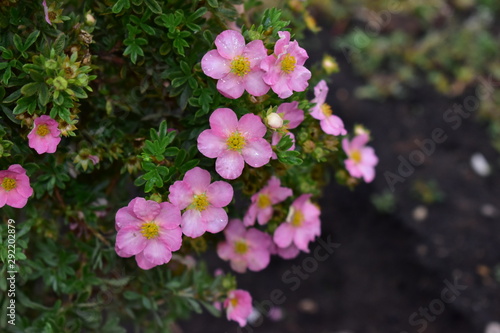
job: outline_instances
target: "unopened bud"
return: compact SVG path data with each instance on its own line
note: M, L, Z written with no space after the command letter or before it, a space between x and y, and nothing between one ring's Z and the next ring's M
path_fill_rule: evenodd
M275 113L270 113L266 118L267 122L269 126L270 127L274 129L278 129L282 127L283 125L283 119L279 114Z

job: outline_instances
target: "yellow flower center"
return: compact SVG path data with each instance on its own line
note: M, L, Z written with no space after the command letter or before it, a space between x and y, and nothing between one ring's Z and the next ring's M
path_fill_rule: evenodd
M263 209L268 207L271 205L271 201L269 195L265 194L260 194L258 198L257 204L258 208Z
M362 159L362 157L361 152L359 150L355 150L351 152L351 159L355 161L353 162L360 163Z
M150 239L158 237L159 233L159 226L154 222L147 222L149 223L144 223L141 228L141 233L145 238Z
M327 117L331 116L333 112L332 111L331 106L325 103L323 104L322 104L320 108L322 113Z
M15 179L7 177L5 177L2 182L2 187L7 191L9 191L17 187L17 184Z
M243 254L247 253L248 249L248 244L243 240L239 240L235 242L235 252L238 254Z
M246 146L246 141L242 134L238 132L234 132L226 141L228 149L235 151L239 151L244 148L245 144Z
M247 75L250 71L250 62L247 57L242 56L238 56L233 59L231 63L231 72L239 76L243 76Z
M43 124L37 127L36 134L43 137L50 133L50 131L47 126L48 125Z
M293 214L291 224L295 227L300 227L302 224L304 220L304 216L302 212L298 210L296 210Z
M238 300L235 296L235 298L230 299L230 303L232 307L236 307L238 304Z
M295 70L296 62L297 62L294 56L290 55L291 54L286 54L283 59L281 63L281 70L286 73L289 74Z
M195 195L192 204L193 209L195 209L201 212L202 211L206 210L209 205L209 203L207 197L205 193L201 193L203 194Z

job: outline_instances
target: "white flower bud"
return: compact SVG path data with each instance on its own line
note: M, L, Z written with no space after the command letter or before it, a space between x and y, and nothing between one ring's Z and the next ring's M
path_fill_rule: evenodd
M279 114L275 113L270 113L267 117L267 122L269 126L270 127L274 129L278 129L282 127L283 125L283 120L281 116Z

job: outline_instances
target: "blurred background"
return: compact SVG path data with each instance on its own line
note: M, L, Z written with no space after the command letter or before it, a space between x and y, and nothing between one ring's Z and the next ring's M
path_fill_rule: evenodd
M235 323L205 315L180 323L179 332L221 332L418 333L500 333L500 4L499 0L350 0L318 1L307 11L303 22L310 30L302 39L312 62L322 62L331 71L329 103L350 130L359 123L371 129L372 143L380 159L375 182L359 186L353 191L334 184L327 187L320 203L322 208L322 241L311 244L311 254L302 254L294 260L273 259L272 264L262 272L238 275L239 286L250 291L261 308L247 328L239 329ZM304 2L287 1L287 6L301 10ZM213 267L229 269L214 256ZM335 59L323 58L325 51Z

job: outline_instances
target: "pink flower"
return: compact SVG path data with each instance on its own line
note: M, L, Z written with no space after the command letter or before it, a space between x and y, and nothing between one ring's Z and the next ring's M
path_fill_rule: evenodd
M295 101L290 103L283 103L278 107L277 112L284 120L289 122L285 125L284 125L282 130L290 136L293 142L292 146L288 150L295 150L295 135L287 130L297 128L301 124L304 119L304 111L298 108L298 103L299 102ZM281 139L283 135L275 131L272 136L271 142L272 146L276 146ZM277 154L273 151L272 159L277 159Z
M281 258L286 259L292 259L298 256L300 252L300 250L293 243L289 245L289 246L285 248L281 248L279 247L273 242L271 245L270 249L270 253L273 255L279 255Z
M268 92L269 86L265 84L262 78L263 72L260 68L260 63L267 55L267 51L262 41L258 40L253 41L245 45L245 40L240 32L232 30L226 30L219 34L215 39L216 50L212 50L205 54L201 61L201 66L204 73L211 78L218 79L217 88L221 94L228 98L235 99L241 97L245 90L252 95L257 96L262 96Z
M309 242L314 240L316 236L320 236L320 220L319 218L320 212L319 208L310 202L311 194L303 194L293 202L285 222L280 225L275 231L274 236L274 241L279 248L286 248L293 244L299 249L305 252L309 253L308 244Z
M43 0L42 5L43 6L45 19L48 24L52 25L52 23L49 17L49 11L48 7L46 3L46 0Z
M331 107L325 103L327 95L329 90L325 81L323 79L314 87L315 97L310 103L317 103L312 109L311 116L316 119L320 120L320 125L322 129L325 133L337 136L340 135L346 135L347 131L345 130L343 121L337 116L332 114Z
M28 135L29 143L29 147L35 149L38 154L47 153L53 153L56 151L57 147L61 140L60 135L60 131L58 128L58 122L46 115L42 115L34 120L34 127Z
M290 42L290 33L286 31L280 31L278 34L280 39L276 42L273 55L268 56L261 62L260 67L265 73L262 78L280 98L286 98L292 95L294 91L304 91L308 85L308 81L311 77L311 72L303 66L308 57L307 52L299 46L297 41Z
M348 157L345 163L346 168L352 177L359 178L363 177L364 181L368 183L374 179L375 175L375 167L378 163L378 159L372 147L365 147L366 143L370 140L368 134L362 134L353 138L351 142L345 137L342 141L342 146Z
M157 203L157 202L138 197L132 200L129 205L118 210L115 219L115 227L118 232L116 239L115 250L118 255L122 257L129 257L134 256L139 267L145 270L151 269L153 267L167 263L172 259L172 252L180 249L182 241L182 232L180 227L181 219L180 210L172 204L167 202Z
M29 178L26 174L26 170L18 164L10 165L7 170L0 171L0 208L6 205L16 208L21 208L25 206L29 198L33 193Z
M265 187L251 197L252 204L251 204L247 213L244 218L244 224L247 226L254 225L256 218L260 225L266 224L271 218L273 214L273 205L282 202L293 194L291 188L281 187L280 180L273 176Z
M233 189L231 185L223 181L216 181L211 184L211 177L209 171L196 167L186 172L182 181L176 181L169 189L169 201L182 210L187 209L182 215L181 229L184 234L189 237L194 238L201 236L207 231L213 233L217 233L223 230L226 226L228 222L228 218L227 214L223 208L229 204L233 197Z
M217 252L220 258L224 260L230 260L231 268L237 272L241 273L245 273L247 268L253 271L259 271L267 267L270 261L270 255L269 248L272 241L270 236L263 232L253 228L246 229L240 219L232 219L224 232L227 241L218 243Z
M216 163L216 170L219 175L226 179L237 179L242 173L245 162L255 168L260 167L268 163L272 154L272 149L270 144L263 137L266 133L267 129L259 117L253 114L246 114L238 121L236 114L231 109L225 108L218 108L212 114L209 120L211 128L204 131L200 134L197 140L198 148L201 153L207 157L212 158L217 158Z
M224 302L224 307L227 311L227 319L237 321L242 328L246 325L248 317L252 314L252 298L250 294L245 290L237 289L229 292L227 298Z

